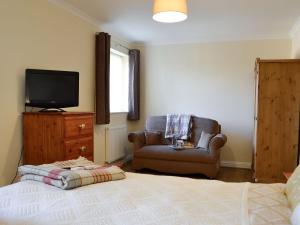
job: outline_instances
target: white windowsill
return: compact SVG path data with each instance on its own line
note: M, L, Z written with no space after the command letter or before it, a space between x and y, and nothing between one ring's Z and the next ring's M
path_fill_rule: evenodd
M110 114L127 114L129 112L110 112Z

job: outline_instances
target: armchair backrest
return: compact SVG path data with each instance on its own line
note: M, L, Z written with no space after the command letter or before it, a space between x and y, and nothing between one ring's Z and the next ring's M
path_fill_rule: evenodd
M202 131L205 131L207 133L217 134L221 132L221 127L216 120L211 119L192 116L191 123L192 121L191 136L190 141L194 143L198 143L199 140L201 135ZM166 116L151 116L146 120L145 129L145 130L150 131L161 131L164 137L166 125Z

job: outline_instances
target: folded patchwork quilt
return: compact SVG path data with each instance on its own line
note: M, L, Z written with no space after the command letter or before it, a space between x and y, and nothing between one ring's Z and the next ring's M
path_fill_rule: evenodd
M24 165L19 167L18 171L21 177L21 181L28 180L32 180L42 182L65 190L72 189L86 185L116 180L125 179L125 172L118 167L114 166L107 165L103 166L97 165L90 161L82 157L77 158L79 159L57 162L50 164L45 164L36 166L30 165Z

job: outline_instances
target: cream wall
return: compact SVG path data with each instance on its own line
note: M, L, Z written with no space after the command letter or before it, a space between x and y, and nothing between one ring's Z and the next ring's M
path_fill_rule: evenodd
M94 47L95 33L100 29L93 25L63 9L45 0L28 0L24 1L16 0L5 0L1 1L0 14L0 25L1 29L0 40L0 100L1 104L0 117L0 186L4 185L9 183L15 174L22 146L22 117L21 115L24 110L24 73L26 68L35 68L65 70L74 70L80 72L80 107L67 109L70 111L94 111ZM96 126L95 131L95 158L96 162L103 162L105 154L104 149L105 144L104 133L104 126ZM114 114L111 118L112 123L124 123L126 120L126 115L118 114Z
M294 37L292 39L292 57L295 58L300 58L300 26L298 30L297 31L296 33L295 31Z
M169 113L189 113L203 117L216 119L222 126L222 130L228 137L228 142L224 148L221 155L222 161L226 161L232 166L250 166L253 130L254 106L254 66L256 57L267 58L290 58L291 50L291 40L263 40L261 41L252 41L217 43L147 46L142 49L142 63L141 105L142 119L140 122L131 123L130 130L142 129L145 118L151 115L161 115Z
M185 112L217 119L223 125L223 132L227 134L229 138L228 143L222 154L222 159L229 161L250 162L250 154L253 125L253 72L254 61L257 56L264 58L289 58L291 51L291 41L287 40L260 41L156 46L148 46L140 47L142 51L141 68L141 106L142 121L130 123L130 130L142 129L146 116L165 114L171 112ZM1 104L0 117L0 186L8 184L15 174L22 146L22 119L21 115L24 110L24 72L26 68L36 68L66 70L75 70L80 72L80 107L68 109L74 111L94 111L94 34L99 28L61 8L45 0L3 0L0 6L0 25L1 29L0 40L0 100ZM95 162L104 162L105 152L104 126L95 126ZM111 114L111 124L126 123L126 114ZM125 50L117 44L121 41L115 39L111 46L121 51ZM298 53L299 45L295 38L293 44L293 51Z

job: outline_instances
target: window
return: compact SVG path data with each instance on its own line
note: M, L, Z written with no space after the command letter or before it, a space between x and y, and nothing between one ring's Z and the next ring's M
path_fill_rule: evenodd
M129 87L128 86L129 82L128 78L129 72L129 68L128 55L124 54L113 49L111 49L110 56L110 111L111 113L122 112L128 112L128 91Z

